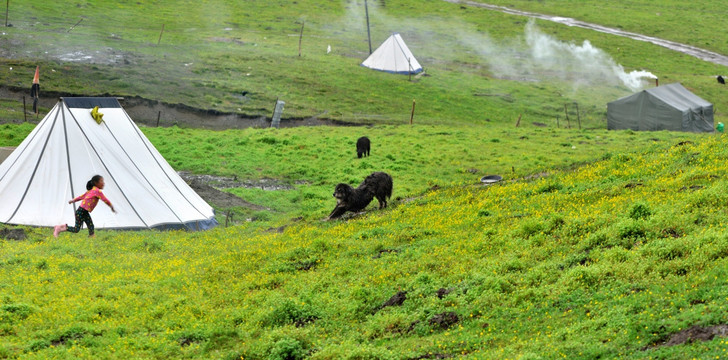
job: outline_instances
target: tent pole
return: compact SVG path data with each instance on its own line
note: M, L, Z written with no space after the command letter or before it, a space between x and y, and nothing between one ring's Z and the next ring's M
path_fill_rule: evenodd
M365 0L365 9L367 28L367 32L369 49L369 53L371 56L372 52L372 49L370 31L370 26L368 8L368 2L369 1Z

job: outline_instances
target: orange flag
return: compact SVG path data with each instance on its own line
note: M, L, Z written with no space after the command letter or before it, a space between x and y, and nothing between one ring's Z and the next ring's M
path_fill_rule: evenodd
M37 66L36 69L31 90L31 96L33 99L33 110L37 115L38 113L38 104L40 88L39 81L39 66Z

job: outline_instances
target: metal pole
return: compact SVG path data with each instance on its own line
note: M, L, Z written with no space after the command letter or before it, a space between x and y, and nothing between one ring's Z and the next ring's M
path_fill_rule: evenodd
M5 27L8 27L8 21L9 5L9 1L11 0L7 0L6 3L6 10L5 23Z
M156 127L160 126L159 125L161 115L161 111L159 111L158 114L156 122Z
M27 97L23 96L23 106L24 122L27 122L27 117L26 102L26 98Z
M365 0L365 11L366 15L367 31L369 48L369 52L370 56L372 52L371 38L370 33L370 26L368 10L368 2L369 1Z

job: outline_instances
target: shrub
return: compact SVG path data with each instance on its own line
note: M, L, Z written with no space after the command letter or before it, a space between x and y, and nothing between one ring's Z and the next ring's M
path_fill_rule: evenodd
M259 139L257 141L265 144L274 145L279 141L275 138L266 136Z
M642 223L635 221L630 221L628 222L622 222L617 225L618 236L622 239L634 239L641 238L645 237L646 233L645 229L643 227Z
M307 351L303 343L296 339L288 337L278 340L271 349L268 360L293 360L304 359L307 355Z
M629 217L635 220L644 219L649 218L652 214L652 213L649 207L644 203L635 203L631 208L629 212Z
M28 351L32 352L36 352L44 349L50 347L51 343L47 340L46 340L40 339L42 340L36 340L30 343L28 347Z
M562 189L563 187L564 186L558 183L547 183L538 187L535 191L538 194L549 193L557 191Z
M492 215L490 211L488 210L482 209L478 211L478 216L483 217L487 217Z
M525 221L521 227L521 233L523 237L528 238L534 235L542 232L545 230L545 226L541 223L535 220L531 221Z
M266 314L263 320L263 325L270 326L293 325L299 327L304 326L308 323L312 322L319 318L318 313L310 304L301 301L297 302L290 299L284 299L274 302L273 307L272 305L273 310Z

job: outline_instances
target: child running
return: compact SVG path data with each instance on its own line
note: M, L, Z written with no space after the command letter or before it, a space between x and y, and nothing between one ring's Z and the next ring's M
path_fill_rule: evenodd
M104 179L101 175L96 175L86 184L87 192L74 199L69 201L69 205L79 201L83 201L75 213L75 227L69 228L66 224L55 226L53 235L57 238L59 233L65 231L76 233L80 231L83 223L86 223L89 233L89 237L95 237L94 225L90 215L98 203L99 199L105 203L110 207L112 212L117 213L109 200L104 195L101 191L105 185Z

